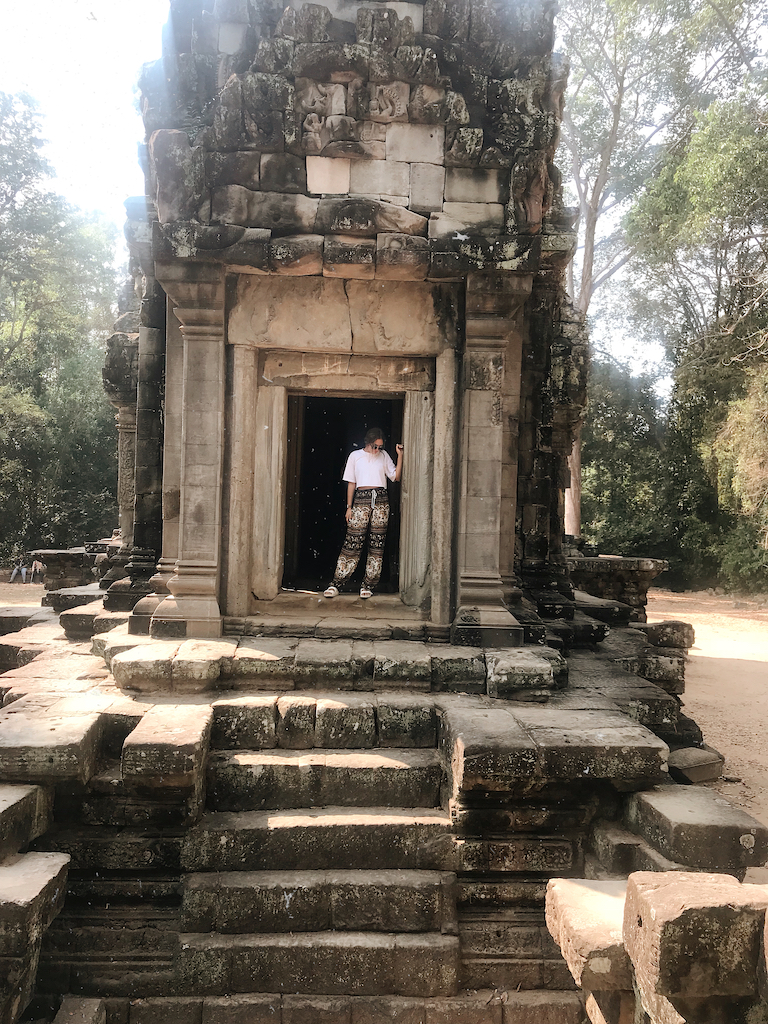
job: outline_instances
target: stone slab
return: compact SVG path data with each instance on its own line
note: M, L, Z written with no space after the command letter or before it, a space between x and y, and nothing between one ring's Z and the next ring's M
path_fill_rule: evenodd
M370 748L377 745L377 738L375 704L372 700L360 696L351 695L317 699L314 740L315 746L325 748L354 749Z
M456 882L455 875L440 872L352 870L348 871L246 872L188 874L185 881L182 909L182 930L186 932L216 931L223 934L334 930L339 931L392 931L415 932L440 931L453 913L444 903L452 894L451 886Z
M541 657L533 651L522 649L507 649L503 650L486 650L485 657L488 695L494 697L503 697L508 694L523 690L549 690L557 688L551 661Z
M66 892L66 883L69 860L68 855L55 853L29 853L11 857L0 863L0 956L24 956L31 945L38 943L54 918L62 908Z
M378 730L378 742L380 746L404 748L408 747L427 748L437 746L437 714L433 703L415 695L381 692L376 697L376 718Z
M668 858L691 867L722 870L763 865L768 859L768 828L715 792L708 789L673 785L656 787L645 792L632 794L628 799L625 810L625 823Z
M369 870L395 868L453 870L456 859L453 847L450 818L444 811L435 809L369 808L324 808L270 812L219 812L204 815L199 825L189 831L183 843L182 862L186 871L270 870L277 864L288 870L339 868L353 869L364 863Z
M0 780L55 783L65 780L85 782L94 774L102 733L102 723L99 714L59 717L50 716L42 717L33 714L0 712Z
M459 965L459 945L457 937L428 934L418 935L360 932L316 932L312 934L227 936L184 934L177 963L182 981L198 992L206 993L267 991L294 992L299 988L306 993L347 994L451 995L456 991Z
M377 804L389 807L435 807L439 802L443 775L442 766L436 750L382 748L371 750L327 751L316 748L312 750L236 751L216 753L209 766L209 805L214 809L224 811L241 811L322 806L367 806Z
M111 654L109 664L117 685L131 690L148 691L171 688L172 670L172 661L181 646L181 642L155 642L137 645L118 653ZM116 637L115 644L119 642Z
M559 947L577 986L589 991L618 990L630 990L632 986L631 964L623 944L622 933L626 885L623 881L600 881L558 878L550 880L547 887L546 906L546 921L548 930Z
M156 705L143 716L141 721L125 740L121 758L121 774L126 782L154 788L192 788L201 778L208 749L214 712L208 705Z
M238 647L238 640L224 638L217 640L190 639L181 644L171 663L171 674L173 689L177 691L187 688L194 690L208 687L222 675L229 676L229 668Z
M623 931L624 944L634 967L636 981L644 1004L650 1009L658 995L672 1000L724 996L748 996L757 994L757 973L759 950L768 902L768 890L765 886L742 885L730 875L680 872L666 873L636 872L628 878Z
M46 831L52 819L53 791L37 786L0 784L0 860L16 852Z
M75 996L64 996L54 1019L54 1024L106 1024L107 1016L106 1004L104 1000L96 998L86 998Z

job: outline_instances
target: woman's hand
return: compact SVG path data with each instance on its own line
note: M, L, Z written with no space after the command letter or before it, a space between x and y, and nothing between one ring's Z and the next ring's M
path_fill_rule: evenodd
M351 519L352 514L352 510L351 508L347 508L345 514L345 519L347 523L349 523Z
M398 456L402 456L404 450L404 446L401 444L396 444L396 451L398 455Z

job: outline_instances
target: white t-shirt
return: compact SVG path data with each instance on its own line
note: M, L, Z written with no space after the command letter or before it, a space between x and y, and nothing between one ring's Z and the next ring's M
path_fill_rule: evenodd
M390 456L384 451L369 453L362 449L351 452L347 461L343 476L343 481L353 483L358 487L377 487L382 488L386 486L386 476L394 482L396 475L396 468Z

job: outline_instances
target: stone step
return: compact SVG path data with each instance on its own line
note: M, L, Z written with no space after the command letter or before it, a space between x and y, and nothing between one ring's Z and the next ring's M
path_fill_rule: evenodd
M42 599L43 606L51 608L58 614L65 610L89 604L104 597L104 591L100 590L99 583L95 582L81 586L56 590L49 590Z
M96 631L94 625L96 619L103 611L103 597L85 604L66 609L61 612L59 618L60 623L68 639L78 640L90 638Z
M630 795L625 808L625 825L644 838L665 857L696 868L715 871L737 871L764 864L768 858L768 828L713 790L688 786L669 785Z
M0 864L0 957L26 957L33 946L37 945L53 919L60 911L64 901L69 857L61 854L28 853L9 857Z
M187 871L271 870L277 864L284 870L319 869L356 869L362 864L371 870L386 869L453 870L456 859L449 815L442 810L421 808L363 808L326 807L272 812L214 812L205 814L198 825L187 833L182 847L182 867Z
M299 695L254 694L221 698L212 704L214 714L212 746L217 749L267 749L277 747L302 748L435 747L437 742L437 716L433 698L399 692L373 691L350 694L336 691L332 693L315 692Z
M444 774L437 750L401 749L391 748L385 751L359 750L291 750L219 752L212 756L208 770L208 805L218 811L243 811L285 808L306 808L318 806L370 806L376 803L396 807L434 807L440 804L440 790Z
M93 631L91 635L103 634L127 624L130 616L130 612L112 611L107 610L103 608L95 618L93 624Z
M30 618L39 611L39 606L11 606L0 608L0 635L5 635L14 633L26 626Z
M40 715L33 712L14 711L11 704L9 709L0 712L0 780L51 783L59 783L65 780L86 783L95 772L102 736L103 724L99 713L75 715Z
M336 931L429 932L456 934L456 877L453 873L399 870L379 871L351 870L347 871L297 871L198 873L185 876L181 927L184 932L217 932L222 934Z
M336 995L375 995L449 996L457 993L459 969L459 943L457 938L434 933L394 934L379 932L342 932L327 931L311 933L234 935L182 933L176 965L181 992L220 995L232 993L279 992Z
M460 973L460 987L467 990L488 989L506 993L543 995L551 990L575 990L573 980L561 955L557 952L553 957L540 956L522 957L499 955L462 954ZM537 1024L540 1019L547 1022L561 1020L558 1015L545 1017L512 1017L512 1024L518 1024L518 1020L527 1023L529 1019ZM577 1016L575 1020L581 1024L583 1019Z
M578 993L570 991L517 992L512 989L502 993L491 990L463 992L451 997L373 996L325 996L270 993L250 993L222 996L149 996L130 1006L127 1001L112 1000L111 1009L124 1015L119 1018L126 1021L129 1013L136 1024L153 1022L202 1021L206 1024L332 1024L477 1024L584 1024L583 1000Z
M197 787L202 781L214 713L207 704L156 704L145 713L138 724L126 738L122 748L121 761L121 773L124 781L144 787L164 789L185 789Z
M0 784L0 860L16 853L46 831L50 825L52 819L53 791L33 785L16 785Z

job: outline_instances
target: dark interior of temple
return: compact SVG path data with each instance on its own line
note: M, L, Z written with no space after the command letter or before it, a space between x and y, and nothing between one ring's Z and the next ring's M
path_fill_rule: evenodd
M287 589L322 590L330 582L345 533L345 486L342 477L347 457L352 450L363 446L365 432L372 426L380 427L384 433L386 449L395 462L395 444L402 441L403 400L361 397L290 396L289 415L286 505L286 539L283 587ZM389 482L391 510L384 565L379 592L397 593L400 519L400 485ZM359 589L364 569L364 557L346 588L350 593Z

